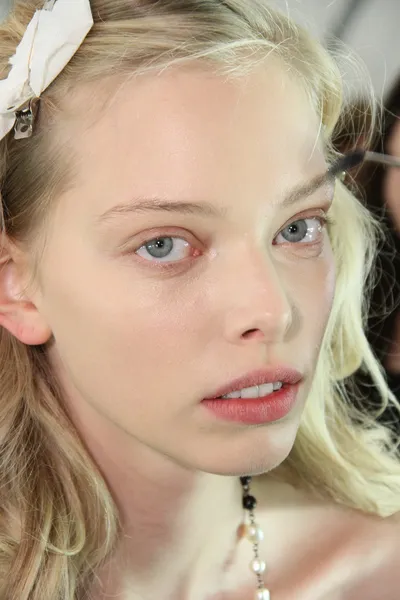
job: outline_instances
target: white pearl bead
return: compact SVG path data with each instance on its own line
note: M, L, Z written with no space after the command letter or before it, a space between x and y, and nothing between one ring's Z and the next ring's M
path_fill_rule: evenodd
M256 524L251 524L246 526L246 536L248 540L254 543L254 542L258 542L263 540L264 538L264 534L260 527Z
M257 574L263 574L266 569L266 563L262 560L256 558L251 561L250 566L251 571Z
M256 591L254 598L254 600L270 600L270 592L265 588L261 588Z

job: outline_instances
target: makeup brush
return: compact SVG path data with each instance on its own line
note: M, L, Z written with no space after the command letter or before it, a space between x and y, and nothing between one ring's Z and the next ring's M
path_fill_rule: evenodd
M341 157L329 168L328 173L330 176L335 177L341 173L346 172L365 162L371 162L393 167L400 168L400 158L374 152L359 149L346 154Z

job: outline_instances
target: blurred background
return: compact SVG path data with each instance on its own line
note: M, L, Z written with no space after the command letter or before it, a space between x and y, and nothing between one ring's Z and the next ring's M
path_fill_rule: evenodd
M400 65L400 0L271 0L272 4L288 12L296 21L305 25L322 40L329 43L332 38L336 38L344 42L363 61L370 76L376 93L380 97L391 88L398 74ZM358 77L354 78L348 66L344 65L343 71L349 87L357 94L366 83Z

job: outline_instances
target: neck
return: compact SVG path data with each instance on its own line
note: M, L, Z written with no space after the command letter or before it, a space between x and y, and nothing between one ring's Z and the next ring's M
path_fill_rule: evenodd
M196 474L188 490L159 496L157 501L149 507L144 507L140 517L137 512L133 519L127 524L123 547L125 570L127 574L128 590L141 592L139 597L158 597L176 599L182 597L192 600L203 598L215 593L223 586L229 560L234 552L237 538L237 529L242 519L241 496L238 480L234 478L226 478L204 474ZM151 491L157 495L158 488Z
M161 597L165 600L183 598L193 600L202 599L213 595L223 586L227 572L227 564L234 553L237 539L237 529L243 518L241 502L241 487L238 477L213 475L189 470L128 438L124 440L124 433L120 431L115 437L109 430L106 437L92 430L82 432L92 455L106 479L120 513L122 536L114 555L99 573L93 600L102 600L116 594L121 594L121 600L131 600L150 597Z

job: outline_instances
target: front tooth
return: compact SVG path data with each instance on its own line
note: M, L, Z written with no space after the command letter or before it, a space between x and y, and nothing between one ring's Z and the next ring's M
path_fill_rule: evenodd
M259 395L258 386L254 386L252 387L248 387L241 390L241 397L244 398L255 398L259 397Z
M222 396L222 398L240 398L241 396L241 391L239 390L226 395Z
M271 383L267 383L259 386L259 395L262 396L268 395L272 393L274 389L273 384Z

